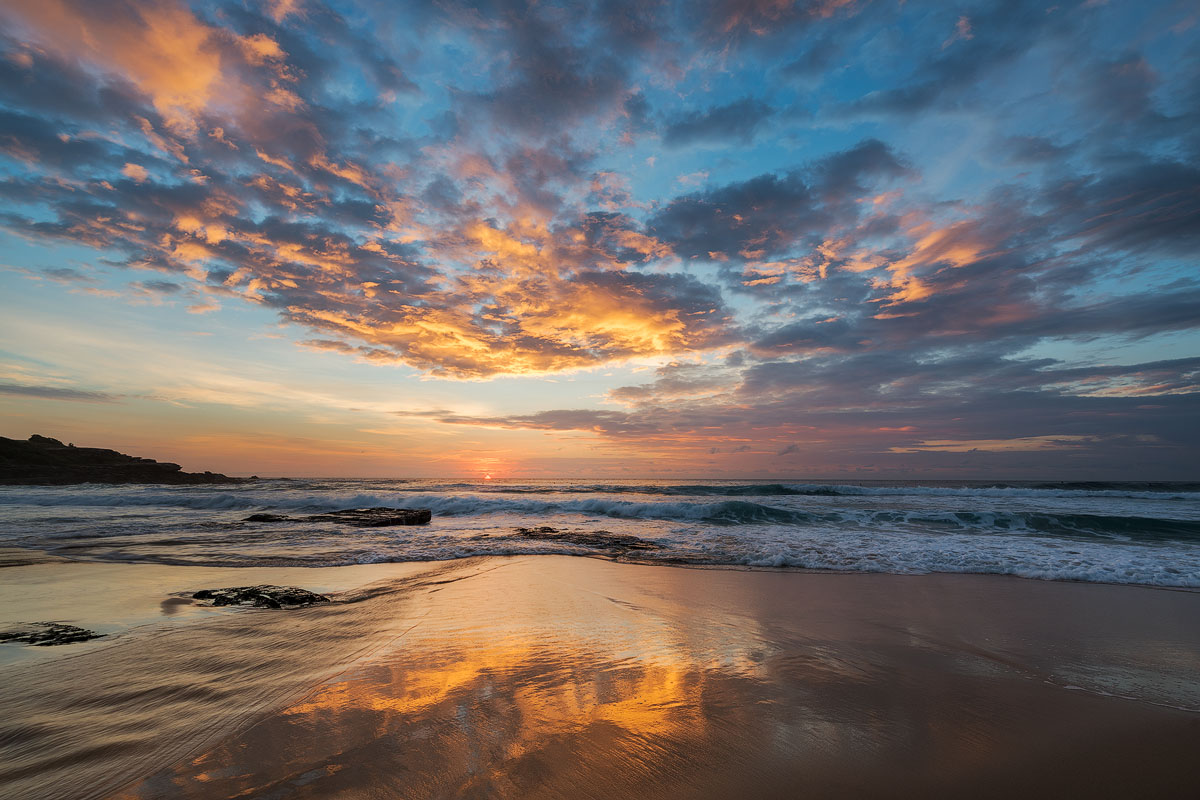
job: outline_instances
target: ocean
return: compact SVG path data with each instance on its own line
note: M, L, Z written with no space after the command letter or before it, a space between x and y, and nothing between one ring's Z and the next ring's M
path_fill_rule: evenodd
M1200 588L1200 484L1102 483L637 481L597 483L573 481L456 483L416 480L275 479L228 486L136 486L0 487L0 546L32 549L79 560L215 566L324 566L456 559L470 556L560 554L662 564L917 574L939 572L1001 574L1043 579ZM430 508L433 522L424 526L365 528L302 519L309 514L371 506ZM255 512L285 515L285 521L247 522Z

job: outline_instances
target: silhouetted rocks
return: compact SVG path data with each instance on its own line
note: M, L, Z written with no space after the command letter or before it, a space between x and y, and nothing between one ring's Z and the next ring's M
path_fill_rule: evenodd
M304 521L333 522L364 527L374 527L428 524L431 520L433 512L429 509L414 509L379 507L341 510L305 517Z
M37 622L33 623L18 623L17 627L4 631L0 631L0 643L20 643L35 646L52 646L87 641L103 637L104 635L72 625L48 622Z
M225 606L238 605L278 609L304 607L331 601L328 597L295 587L284 587L269 585L200 590L191 595L194 599L210 601L211 606Z
M180 465L131 456L107 449L78 447L48 437L33 435L26 442L0 437L0 484L15 485L63 485L85 483L149 483L183 485L240 483L246 480L209 472L191 473L182 471Z
M365 527L375 527L428 524L431 520L433 512L429 509L413 509L381 507L348 509L298 517L269 513L255 513L244 518L243 522L328 522Z
M661 549L660 545L631 535L617 534L602 530L586 532L580 531L561 531L549 526L542 526L532 528L518 527L515 532L523 538L551 541L558 541L618 553Z

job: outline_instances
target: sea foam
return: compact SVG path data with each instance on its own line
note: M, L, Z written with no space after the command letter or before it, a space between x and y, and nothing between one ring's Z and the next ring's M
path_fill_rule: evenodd
M1117 582L1200 588L1200 493L1180 491L1182 485L1082 485L1075 488L1026 486L945 486L770 483L592 483L498 484L324 480L320 481L263 481L230 487L90 486L0 488L0 544L48 550L75 558L207 565L324 565L450 559L482 555L593 555L651 562L902 573L983 572L1046 579ZM245 520L252 511L299 517L330 510L372 506L431 508L433 523L415 528L368 529L297 519L272 524ZM555 539L524 537L519 528L544 525L576 535ZM603 546L609 534L648 543L634 552Z

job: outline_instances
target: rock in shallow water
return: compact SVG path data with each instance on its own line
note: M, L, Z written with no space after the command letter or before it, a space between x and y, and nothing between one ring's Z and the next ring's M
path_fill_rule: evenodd
M194 599L209 600L212 606L244 605L268 608L293 608L309 606L318 603L331 602L328 597L295 587L284 587L269 585L200 590L191 595Z
M0 632L0 642L8 642L21 643L36 646L51 646L81 642L103 637L104 635L72 625L47 622L37 622L33 623L21 623L17 628Z
M400 525L414 525L425 524L431 521L432 513L430 509L414 509L379 507L372 508L348 509L305 517L305 521L324 521L369 527L376 527Z
M244 522L278 522L289 521L312 522L329 522L366 527L375 527L428 524L432 519L431 509L413 509L382 507L347 509L295 518L284 515L268 513L256 513L244 518Z
M652 550L661 549L661 545L628 534L616 534L605 530L589 531L561 531L549 526L541 526L532 528L520 527L516 528L516 533L523 538L551 541L559 541L619 553L641 550Z

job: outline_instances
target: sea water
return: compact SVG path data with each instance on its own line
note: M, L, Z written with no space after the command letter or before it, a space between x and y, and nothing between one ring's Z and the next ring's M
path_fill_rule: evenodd
M72 559L210 566L312 566L444 560L481 555L567 554L670 564L901 573L958 572L1004 574L1043 579L1200 588L1200 484L1101 483L857 482L638 481L615 483L572 481L458 483L398 480L279 480L220 486L134 486L0 487L0 546L40 550ZM424 526L367 528L302 519L308 515L340 509L377 506L430 508L433 522ZM277 523L246 521L254 512L288 516Z

